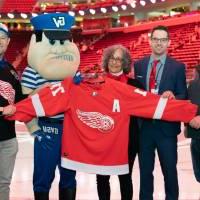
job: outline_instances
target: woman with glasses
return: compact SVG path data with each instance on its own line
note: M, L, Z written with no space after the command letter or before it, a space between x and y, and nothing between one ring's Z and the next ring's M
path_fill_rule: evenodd
M128 50L124 46L120 45L114 45L105 49L103 53L102 60L102 66L106 73L107 77L123 82L126 84L132 85L136 87L142 88L141 84L136 80L129 78L128 79L128 75L131 71L131 62L132 64L131 56ZM128 151L129 165L129 174L121 175L117 176L119 177L121 196L121 200L132 200L133 194L133 189L131 176L132 174L132 170L135 158L138 151L139 141L137 118L131 117L130 121L129 130L129 147ZM99 200L110 200L110 185L109 181L110 177L109 175L97 175L97 188Z

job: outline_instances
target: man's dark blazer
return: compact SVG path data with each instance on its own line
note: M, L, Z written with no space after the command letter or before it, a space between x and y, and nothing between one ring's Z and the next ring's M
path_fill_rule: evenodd
M134 161L136 156L139 151L139 129L138 118L133 116L130 117L129 130L129 162L130 172L132 172L132 167L134 166L130 166L132 161L133 163ZM127 84L141 89L145 89L144 88L140 82L136 79L129 78L127 82Z
M168 56L167 55L166 59L161 79L158 94L160 95L164 92L168 90L172 91L176 98L177 99L186 99L187 97L187 89L185 71L185 65ZM146 80L148 64L150 59L150 56L142 59L136 62L135 62L134 66L135 78L141 82L145 89L147 89L146 86ZM168 122L159 120L155 120L156 125L160 126L161 130L163 131L166 136L175 136L181 132L180 125L180 123L176 122ZM149 120L143 120L143 122L147 121Z

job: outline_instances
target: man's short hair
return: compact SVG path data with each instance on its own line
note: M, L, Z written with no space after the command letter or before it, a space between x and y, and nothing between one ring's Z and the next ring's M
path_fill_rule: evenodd
M151 30L151 39L153 35L153 33L157 30L161 30L166 32L167 34L168 39L169 37L169 31L167 27L165 26L160 25L155 27Z

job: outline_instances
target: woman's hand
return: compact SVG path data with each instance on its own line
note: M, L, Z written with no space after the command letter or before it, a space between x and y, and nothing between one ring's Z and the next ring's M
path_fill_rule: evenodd
M3 107L2 114L8 116L9 116L13 115L16 111L16 107L13 105L9 105L5 107Z

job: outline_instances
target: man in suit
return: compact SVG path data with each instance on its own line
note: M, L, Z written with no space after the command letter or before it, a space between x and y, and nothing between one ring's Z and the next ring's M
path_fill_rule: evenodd
M191 152L193 168L195 177L198 183L199 182L200 184L200 131L198 130L192 129L191 130L189 126L187 130L188 134L187 137L191 138ZM195 74L195 78L189 83L188 90L188 99L190 99L192 103L199 105L200 105L200 92L199 94L200 88L200 64L196 66ZM198 110L198 114L200 114L200 110Z
M153 174L155 158L155 149L157 151L160 162L160 164L164 178L165 186L166 200L178 200L179 191L176 164L177 166L177 135L181 132L180 127L180 123L163 121L142 119L140 139L140 174L141 178L140 189L140 200L153 200L153 192L154 188L153 183ZM166 26L158 26L152 29L150 40L149 42L152 50L152 54L136 62L134 66L135 74L136 79L141 82L146 90L156 94L162 95L165 98L186 99L187 93L185 70L185 66L167 55L167 50L170 44L169 32Z

